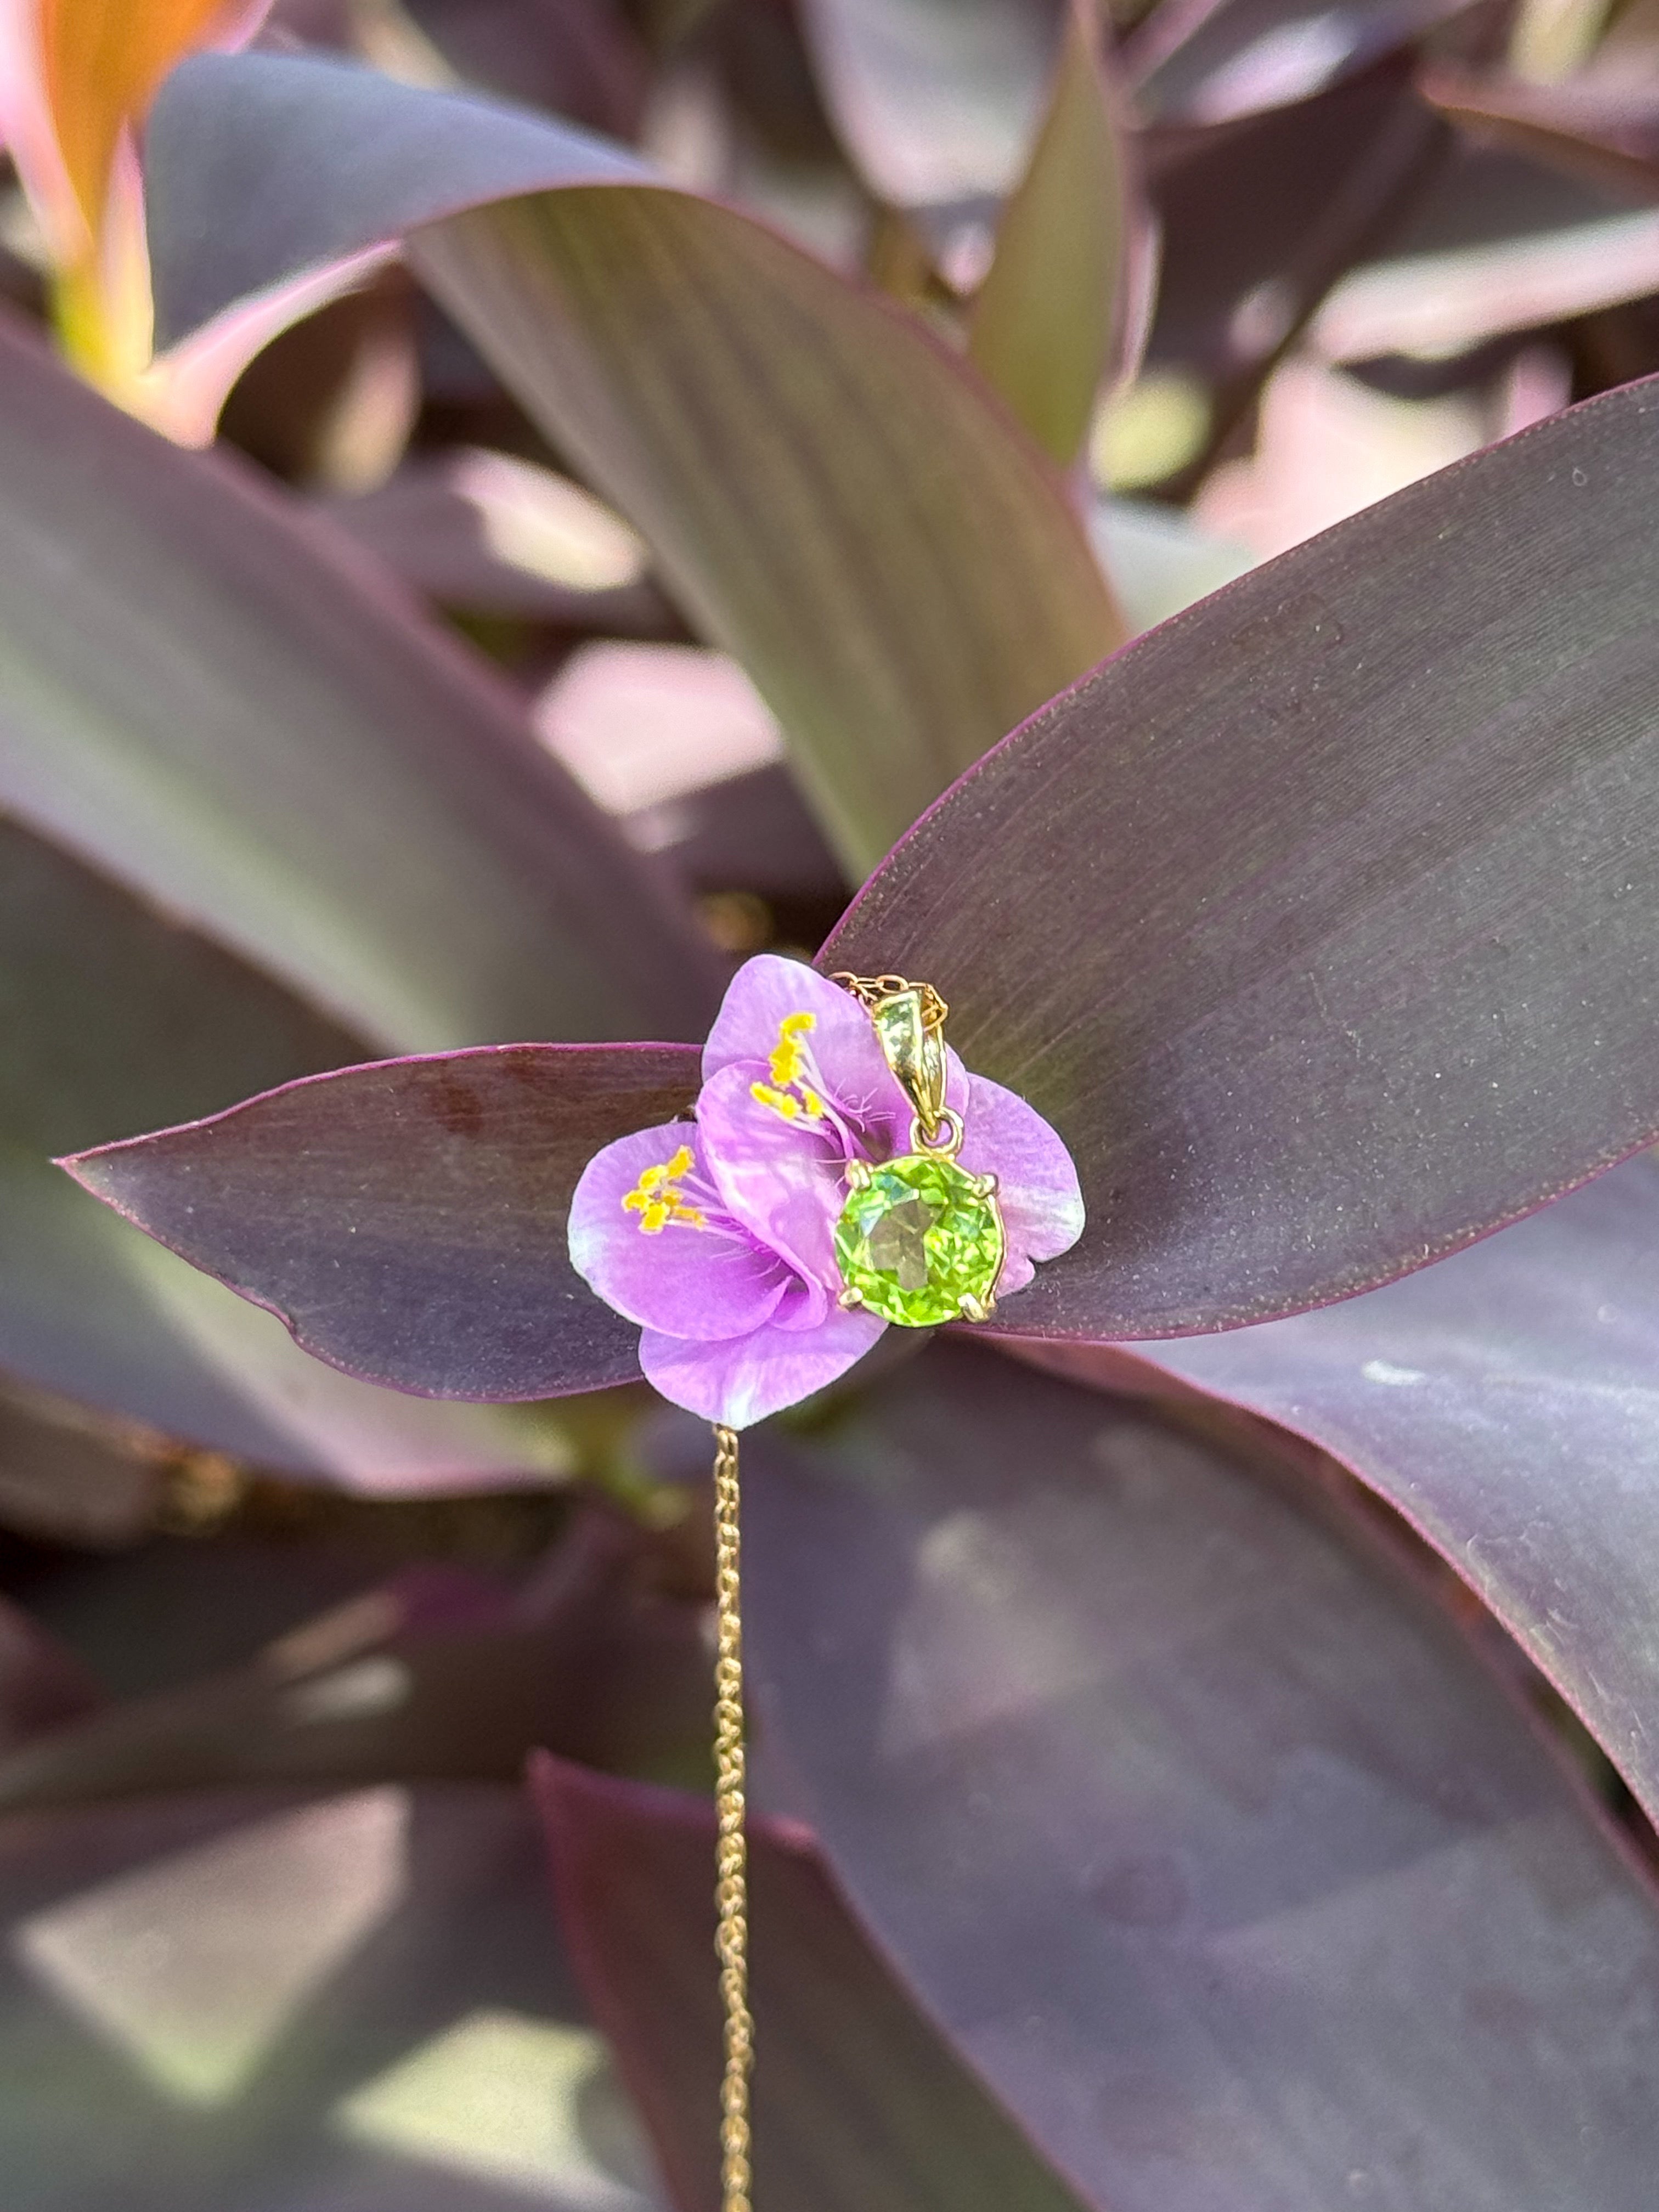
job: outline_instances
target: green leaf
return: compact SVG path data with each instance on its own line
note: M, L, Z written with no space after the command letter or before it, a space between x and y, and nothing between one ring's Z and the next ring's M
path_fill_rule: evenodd
M1134 295L1146 295L1142 271L1149 234L1132 193L1126 155L1102 60L1099 14L1092 0L1071 0L1048 111L1025 174L1002 213L993 263L975 301L969 328L969 358L1055 460L1067 468L1078 459L1103 380L1133 371Z

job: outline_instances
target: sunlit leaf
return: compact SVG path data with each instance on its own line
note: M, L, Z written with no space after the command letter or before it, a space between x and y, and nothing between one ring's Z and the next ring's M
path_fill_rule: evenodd
M1058 477L1010 426L980 381L906 313L853 286L743 215L690 195L630 181L638 166L570 131L479 101L415 91L337 64L254 57L186 64L163 90L149 141L152 246L161 312L176 332L243 292L413 227L416 264L562 450L649 538L665 580L706 636L742 661L783 725L809 795L848 865L866 867L962 769L1035 706L1119 642L1124 629Z
M975 365L1057 461L1069 467L1081 449L1100 386L1109 374L1132 371L1146 319L1135 311L1148 290L1143 259L1152 243L1127 171L1127 151L1102 61L1099 16L1091 0L1070 0L1049 104L1024 177L1001 213L994 262L974 301L968 349Z
M463 449L441 455L412 458L377 489L325 501L329 518L409 585L445 607L534 617L567 628L611 635L673 635L678 620L647 574L647 549L625 524L568 479L502 453Z
M590 1158L614 1137L673 1119L696 1096L698 1060L692 1047L594 1048L530 1045L392 1061L289 1085L210 1121L83 1156L73 1164L77 1179L175 1251L283 1317L304 1348L354 1375L434 1397L514 1401L599 1387L637 1376L637 1330L599 1302L571 1268L565 1236L570 1193Z
M1007 1308L1007 1327L1024 1336L1160 1336L1255 1320L1350 1293L1439 1256L1613 1162L1659 1133L1659 666L1654 384L1636 384L1575 410L1406 490L1269 562L1133 645L1007 741L957 786L877 872L821 956L826 968L926 975L951 1001L952 1037L969 1064L1024 1093L1061 1130L1078 1162L1091 1217L1083 1241Z
M1465 9L1465 0L1221 0L1221 3L1158 8L1141 16L1125 43L1124 61L1140 109L1159 123L1214 125L1304 103Z
M795 1829L757 1820L750 1830L754 2010L762 2061L755 2083L755 2198L804 2212L1077 2212L1076 2201L1032 2152L875 1955L828 1881L809 1838ZM680 2212L715 2212L720 2202L716 2125L720 2064L720 2011L712 1957L714 1815L708 1802L606 1779L561 1760L544 1759L532 1776L548 1834L566 1942L648 2125Z
M0 348L0 806L291 985L385 1050L516 1037L699 1033L716 983L710 956L604 819L536 743L516 702L483 664L416 619L351 546L228 459L179 454L85 391L12 329Z
M1659 1815L1659 1300L1653 1290L1651 1255L1659 1231L1659 1167L1643 1158L1437 1266L1352 1301L1253 1328L1111 1352L1117 1382L1137 1365L1267 1417L1324 1447L1382 1493L1478 1591L1577 1711L1650 1812ZM1086 1380L1102 1356L1093 1349L1057 1347L1042 1356Z
M1152 133L1146 147L1149 189L1160 220L1162 248L1158 301L1148 353L1153 363L1195 373L1227 397L1243 382L1247 391L1285 339L1404 207L1421 198L1448 133L1416 98L1405 60L1389 58L1314 98L1218 126Z
M51 1649L22 1617L0 1613L0 1804L7 1811L175 1790L250 1784L323 1785L417 1780L517 1780L531 1750L544 1747L595 1767L701 1781L708 1768L708 1670L701 1602L652 1586L662 1567L642 1534L594 1513L565 1537L544 1570L520 1589L447 1588L459 1578L427 1569L380 1584L291 1629L241 1664L89 1713L90 1693L72 1699L73 1670L50 1665Z
M921 207L1001 194L1015 185L1042 112L1043 86L1061 10L1056 0L806 0L802 20L813 51L820 84L842 137L868 183L882 198L899 207Z
M644 2212L660 2203L637 2127L561 1960L531 1816L519 1792L496 1786L363 1791L308 1801L269 1793L198 1792L123 1807L15 1817L0 1823L0 1912L7 1940L0 1978L0 2144L12 2212L117 2203L127 2212L499 2212L506 2202Z
M1214 1454L1085 1392L1013 1380L981 1350L930 1351L822 1439L747 1438L746 1612L766 1742L852 1900L952 2037L1087 2200L1115 2212L1274 2212L1346 2203L1644 2207L1659 2142L1651 2025L1659 2002L1659 1917L1651 1892L1459 1632L1387 1563Z
M554 1475L568 1469L568 1445L537 1417L501 1419L474 1408L427 1407L333 1374L301 1355L278 1326L93 1204L50 1164L53 1152L156 1121L191 1119L293 1075L361 1057L361 1041L223 950L16 825L0 823L0 1014L8 1042L0 1060L0 1370L189 1442L369 1487ZM96 1438L27 1443L27 1425L12 1441L71 1485L79 1468L94 1522ZM142 1507L143 1487L128 1473L120 1484L130 1510Z
M1310 336L1328 359L1358 361L1391 351L1449 356L1498 335L1540 326L1646 295L1659 286L1659 211L1630 205L1628 191L1607 191L1560 174L1516 153L1467 146L1352 269L1322 306Z

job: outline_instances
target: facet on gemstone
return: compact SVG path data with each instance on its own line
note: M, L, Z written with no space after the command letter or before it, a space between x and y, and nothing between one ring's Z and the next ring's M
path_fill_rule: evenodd
M915 1152L870 1168L866 1181L849 1193L835 1231L835 1249L844 1283L865 1307L892 1323L928 1328L961 1316L963 1299L989 1304L1004 1261L1005 1235L1000 1208L975 1179L947 1158Z

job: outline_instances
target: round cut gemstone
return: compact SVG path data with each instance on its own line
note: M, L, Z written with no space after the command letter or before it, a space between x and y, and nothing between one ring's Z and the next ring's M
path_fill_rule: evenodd
M916 1152L870 1168L867 1182L849 1193L836 1228L835 1249L844 1282L866 1308L890 1322L925 1328L960 1317L963 1298L989 1302L1006 1254L1004 1228L998 1205L976 1180L948 1158Z

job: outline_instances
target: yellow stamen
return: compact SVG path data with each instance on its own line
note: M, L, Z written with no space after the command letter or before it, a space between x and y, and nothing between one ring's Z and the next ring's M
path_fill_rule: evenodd
M801 1010L785 1017L780 1025L778 1044L770 1057L770 1071L774 1084L781 1087L793 1086L799 1080L805 1057L799 1040L816 1028L816 1015Z
M767 1107L787 1121L795 1120L802 1111L800 1100L787 1092L763 1083L757 1082L751 1085L751 1096L759 1103Z
M814 1121L822 1118L824 1110L822 1097L803 1079L808 1057L799 1040L817 1027L815 1014L801 1010L786 1016L780 1024L778 1042L769 1059L770 1084L757 1082L751 1085L751 1097L787 1121L795 1121L803 1115Z
M639 1227L642 1234L657 1235L671 1224L701 1229L707 1225L703 1212L690 1203L678 1186L678 1179L690 1170L695 1162L691 1148L682 1146L668 1162L648 1166L641 1171L635 1187L622 1198L623 1210L640 1214Z

